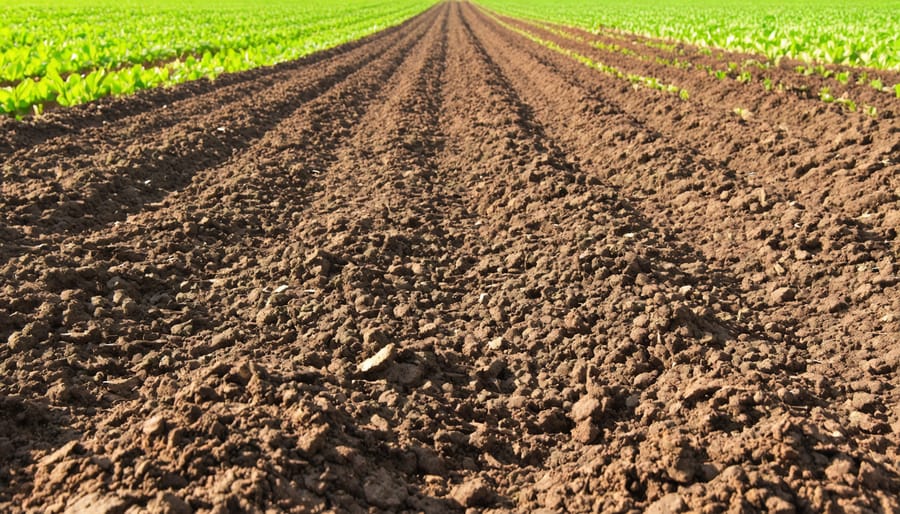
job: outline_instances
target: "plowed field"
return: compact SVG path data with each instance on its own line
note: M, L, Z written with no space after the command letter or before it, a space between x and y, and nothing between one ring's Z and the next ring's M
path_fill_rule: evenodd
M832 92L878 108L877 119L819 100L820 78L797 75L788 64L774 74L794 86L777 92L620 53L605 53L587 42L605 38L581 32L579 39L490 13L468 3L444 2L392 30L292 63L96 103L25 122L0 121L0 441L0 511L121 513L462 511L467 508L525 512L900 512L900 121L900 100L862 85L834 86ZM571 58L571 52L690 91L688 100L598 72ZM627 43L645 58L662 51L633 40ZM521 30L569 50L568 54L526 38ZM683 61L716 60L685 47Z

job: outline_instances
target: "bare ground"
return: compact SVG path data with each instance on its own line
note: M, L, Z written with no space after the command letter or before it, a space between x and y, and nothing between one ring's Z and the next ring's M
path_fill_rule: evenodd
M444 2L395 29L294 63L98 103L23 123L0 121L0 342L0 510L16 512L368 512L372 511L669 512L900 512L900 344L900 130L898 101L852 83L840 92L878 106L877 120L798 92L821 88L821 79L773 69L774 76L808 86L773 92L593 46L590 33L568 38L532 24L495 16L467 3ZM512 31L511 26L631 73L652 76L690 90L688 101L604 75ZM610 38L646 56L666 57L660 48ZM678 58L707 63L714 58L684 47Z

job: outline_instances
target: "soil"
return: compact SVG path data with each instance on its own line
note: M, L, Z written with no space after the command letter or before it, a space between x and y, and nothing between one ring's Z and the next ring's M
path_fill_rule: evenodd
M608 64L690 89L688 100L604 75L506 28L492 14L468 3L443 2L400 26L293 63L100 102L22 122L0 121L0 511L53 513L396 512L900 512L900 121L900 101L879 95L878 119L788 91L777 92L613 53L545 31L539 37ZM502 19L537 34L538 26Z

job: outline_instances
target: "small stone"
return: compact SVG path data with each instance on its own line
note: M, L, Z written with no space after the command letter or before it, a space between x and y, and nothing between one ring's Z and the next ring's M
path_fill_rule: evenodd
M845 482L849 483L848 477L856 474L856 466L852 459L844 455L840 455L835 457L831 464L826 468L825 473L830 480L837 482Z
M477 477L476 479L457 485L450 494L451 498L463 507L489 507L495 502L495 494L483 479Z
M125 290L121 289L114 291L112 300L114 304L118 305L122 305L126 300L132 300L131 298Z
M384 347L375 354L358 365L358 371L364 374L377 372L383 369L395 359L396 355L396 346L393 342Z
M133 317L138 315L141 311L139 304L130 298L125 300L122 304L122 309L125 315L129 317Z
M639 344L644 344L648 341L649 337L649 331L646 329L638 327L634 327L629 333L629 337L634 343Z
M128 282L118 276L114 276L107 281L107 287L111 290L124 289L128 287Z
M240 360L231 368L228 374L229 380L241 385L247 385L253 376L253 370L251 367L251 363L247 360Z
M142 432L148 436L155 436L163 434L166 430L166 422L164 417L161 413L146 420L142 426Z
M55 464L64 460L71 455L75 454L82 453L84 449L77 440L71 440L52 453L42 458L39 463L41 467L48 468Z
M210 342L213 349L220 349L233 344L240 336L239 332L234 328L230 328L213 336Z
M177 336L186 336L190 335L193 331L193 327L192 322L188 321L186 322L180 323L173 325L170 329L170 334Z
M865 392L855 392L851 398L850 403L853 408L859 411L869 413L875 412L878 403L876 398L873 394Z
M771 294L769 300L770 305L777 305L785 303L794 300L796 296L796 292L794 289L787 287L782 287L774 290Z
M851 411L848 417L852 427L856 427L865 432L874 433L879 433L884 432L888 428L886 424L865 413L858 411Z
M867 489L874 490L883 489L887 487L890 481L883 471L868 461L862 461L859 467L858 479Z
M566 316L564 320L565 325L569 330L577 332L581 332L587 329L588 327L586 322L579 312L575 310L571 310Z
M275 307L287 305L290 301L292 297L290 295L280 292L276 292L270 295L266 305Z
M653 372L645 372L641 373L634 377L633 382L634 387L641 390L645 389L651 385L656 379L657 373Z
M666 472L669 477L676 482L684 484L690 483L699 469L699 464L695 456L694 450L688 445L686 441L677 439L664 439L661 444L666 452L664 459L667 464L666 468Z
M835 298L829 298L825 303L823 307L826 312L831 313L837 313L847 309L849 307L846 301L839 297Z
M693 383L685 389L682 398L685 403L694 403L703 398L720 389L723 385L717 380L700 380Z
M47 397L56 403L64 403L70 401L73 396L71 387L65 380L60 380L47 390Z

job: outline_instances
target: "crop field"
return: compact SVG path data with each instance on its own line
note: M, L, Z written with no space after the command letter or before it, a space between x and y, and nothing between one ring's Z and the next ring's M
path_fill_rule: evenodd
M123 3L106 0L101 2L84 2L68 5L51 2L0 7L5 26L0 27L0 87L0 113L22 114L43 112L45 104L72 106L110 95L126 95L142 89L172 85L201 78L213 79L220 75L288 61L356 39L401 22L432 4L431 0L348 0L326 6L303 0L279 0L262 5L245 0L232 0L228 3L153 1L150 6L130 0Z
M900 84L897 3L744 3L724 11L703 0L631 5L565 0L394 1L353 0L326 6L305 1L153 3L4 4L0 26L0 223L0 512L81 513L370 512L837 513L900 512Z
M483 5L513 16L580 27L595 32L611 32L620 36L641 35L665 40L685 42L705 48L714 48L756 54L774 63L783 58L828 64L841 64L899 71L900 64L900 1L868 0L851 2L792 0L783 1L757 0L727 4L711 0L694 0L642 1L623 3L610 0L483 0Z

